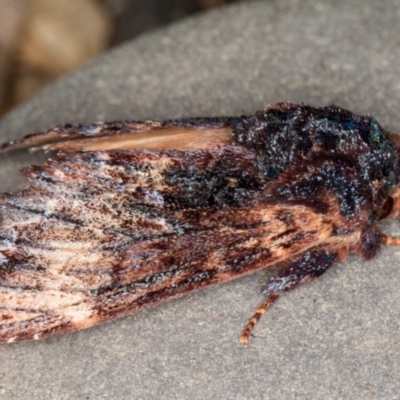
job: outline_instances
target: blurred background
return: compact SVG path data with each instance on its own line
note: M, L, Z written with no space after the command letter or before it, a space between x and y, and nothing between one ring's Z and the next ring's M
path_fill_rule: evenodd
M149 30L198 12L239 0L0 0L0 116L22 101L26 100L43 87L62 75L76 68L109 48Z

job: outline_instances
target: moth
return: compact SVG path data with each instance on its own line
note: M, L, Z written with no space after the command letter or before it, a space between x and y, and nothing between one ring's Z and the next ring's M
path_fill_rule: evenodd
M375 256L381 244L398 245L400 240L382 234L377 224L381 219L396 218L400 209L400 143L396 136L382 129L374 117L355 114L334 105L322 108L286 103L271 104L251 116L183 119L160 122L121 122L65 125L3 145L0 152L29 148L57 151L57 156L41 166L29 166L21 169L28 181L19 192L3 194L0 199L0 342L11 342L43 338L87 328L134 313L142 309L214 284L228 281L264 268L276 268L276 275L261 287L266 299L249 320L240 337L240 343L247 343L253 328L264 312L284 293L321 275L334 264L354 253L367 260Z

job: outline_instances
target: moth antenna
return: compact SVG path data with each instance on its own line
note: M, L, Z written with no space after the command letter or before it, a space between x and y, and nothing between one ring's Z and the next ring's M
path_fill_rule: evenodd
M247 324L243 330L239 339L240 344L248 344L251 333L255 326L266 312L280 296L279 294L273 294L264 302L259 306L253 316L249 320Z
M400 245L400 238L396 237L392 237L381 233L380 236L381 243L387 245L391 245L396 246Z

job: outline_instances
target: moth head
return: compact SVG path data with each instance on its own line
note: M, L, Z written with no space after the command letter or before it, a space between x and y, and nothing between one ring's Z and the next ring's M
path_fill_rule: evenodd
M400 211L400 186L396 186L391 192L383 206L380 215L380 220L385 219L393 219L397 217L399 215Z
M388 177L389 183L392 187L386 200L380 212L379 219L393 219L399 216L400 212L400 188L399 179L395 177L400 175L400 165L398 165L397 170L391 172ZM390 132L386 131L386 135L396 148L398 159L400 159L400 135Z

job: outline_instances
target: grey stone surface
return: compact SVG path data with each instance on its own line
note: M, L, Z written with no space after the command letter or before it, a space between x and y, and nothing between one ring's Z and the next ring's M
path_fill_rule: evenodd
M249 346L241 347L237 341L241 328L262 298L258 293L260 285L265 279L265 272L205 290L126 319L85 331L44 341L0 346L0 398L9 399L272 399L395 399L399 398L400 338L399 249L385 248L372 262L365 262L353 257L332 269L321 278L283 297L261 321ZM400 2L386 0L313 1L280 0L240 4L206 13L143 36L112 51L78 71L64 78L6 116L0 123L1 139L10 139L64 122L121 119L157 119L190 116L230 115L253 111L265 103L288 100L322 106L333 102L355 111L375 114L388 129L400 131ZM1 190L15 189L20 183L16 170L22 164L42 161L43 155L28 156L21 152L0 159ZM395 233L400 231L397 221L385 228Z

